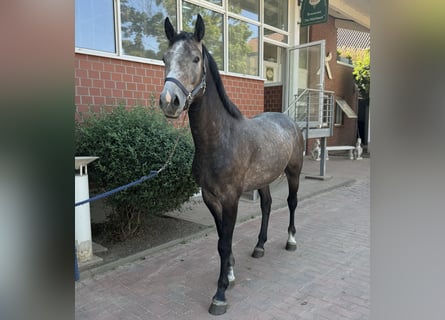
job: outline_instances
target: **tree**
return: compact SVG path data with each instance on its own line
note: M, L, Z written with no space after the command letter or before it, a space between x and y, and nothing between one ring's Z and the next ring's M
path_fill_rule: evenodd
M368 48L361 57L354 61L354 66L353 75L356 83L359 89L360 94L362 98L369 101L370 85L370 51Z

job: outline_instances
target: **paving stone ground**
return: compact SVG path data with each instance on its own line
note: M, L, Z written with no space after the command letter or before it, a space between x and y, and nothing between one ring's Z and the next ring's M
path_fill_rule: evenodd
M284 319L330 319L369 319L370 246L369 231L369 166L368 173L363 174L352 184L300 201L296 214L297 240L298 249L294 252L288 252L284 248L287 237L288 209L277 209L271 215L265 255L262 259L254 259L250 255L255 245L260 225L259 218L240 223L235 227L233 251L236 259L235 274L237 284L226 292L229 305L227 313L217 318L222 320L229 319ZM113 270L91 276L76 283L76 319L81 320L123 319L127 320L158 319L207 319L216 318L208 313L211 298L215 292L219 269L219 259L216 248L217 236L213 229L208 234L157 252L133 262L122 265Z

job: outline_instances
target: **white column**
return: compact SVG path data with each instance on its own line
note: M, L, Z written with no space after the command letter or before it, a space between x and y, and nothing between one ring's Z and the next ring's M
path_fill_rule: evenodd
M88 202L75 207L75 241L78 263L86 262L93 258L90 212L90 204ZM87 169L87 164L99 158L97 157L75 157L75 170L79 170L75 175L75 203L77 203L89 199L89 185Z
M78 262L83 262L87 261L91 259L93 254L92 247L91 222L90 221L90 203L86 203L75 207L75 246L76 244ZM89 194L88 175L87 174L83 175L75 175L75 203L85 200L89 198Z

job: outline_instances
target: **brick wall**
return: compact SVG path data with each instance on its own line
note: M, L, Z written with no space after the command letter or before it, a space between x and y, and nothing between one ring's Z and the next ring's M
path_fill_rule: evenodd
M238 77L232 76L222 75L222 79L228 96L238 107L244 115L250 118L264 111L264 80L259 80L249 79Z
M264 88L264 111L269 112L282 112L282 93L283 87L281 86L268 86Z
M150 102L150 95L153 93L161 92L163 85L164 72L161 66L147 64L116 59L100 57L89 55L75 54L75 101L78 117L82 117L82 114L89 111L98 112L101 107L113 107L121 104L131 106L139 104L148 105Z
M133 106L138 105L149 105L153 94L156 104L164 82L164 68L161 66L144 63L75 53L75 94L76 118L81 120L85 112L97 112L103 107L110 109L119 105ZM264 82L261 80L247 79L239 77L222 75L223 80L228 96L240 109L247 117L251 117L264 111Z
M352 71L354 70L350 67L335 63L335 69L337 81L335 88L335 95L345 100L358 115L358 105L357 103L358 93L355 89ZM328 139L327 144L330 145L355 145L357 137L357 118L348 118L343 112L343 124L340 126L334 126L334 135ZM339 106L335 106L336 109Z

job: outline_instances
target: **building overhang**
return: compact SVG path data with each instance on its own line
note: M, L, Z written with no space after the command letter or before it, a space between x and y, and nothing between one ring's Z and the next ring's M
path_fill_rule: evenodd
M357 118L357 115L345 100L338 98L336 98L336 102L337 104L342 110L346 115L349 118Z
M355 30L365 32L370 32L370 0L329 0L329 14L335 18L336 27Z

